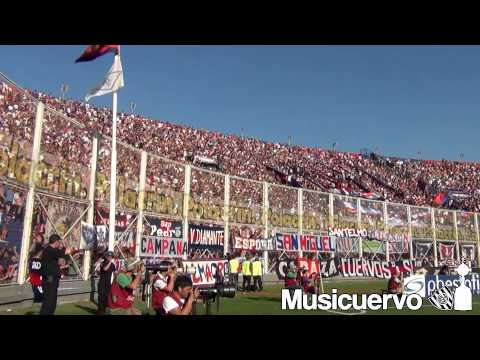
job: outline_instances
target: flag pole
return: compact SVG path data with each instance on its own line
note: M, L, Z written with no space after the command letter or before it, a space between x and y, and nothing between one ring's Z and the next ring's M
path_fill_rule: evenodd
M110 204L109 215L109 240L108 247L109 251L113 251L115 242L115 226L116 204L116 167L117 163L116 142L117 113L117 91L113 91L113 103L112 110L113 114L112 119L112 133L111 156L111 165L110 188L110 199L109 206ZM115 55L116 58L120 55Z

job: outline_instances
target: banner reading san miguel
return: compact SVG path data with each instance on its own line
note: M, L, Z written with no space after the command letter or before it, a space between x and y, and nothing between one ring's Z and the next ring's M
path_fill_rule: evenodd
M311 235L305 235L282 233L276 233L276 250L293 251L305 251L330 252L335 251L335 239L329 236Z
M147 217L146 220L147 229L149 228L148 235L143 235L141 239L140 248L140 257L167 257L171 258L180 257L187 255L187 243L183 240L182 223L181 221L171 221Z
M203 251L207 250L211 252L224 252L224 228L219 226L199 225L193 224L189 224L188 235L188 246L190 252Z
M215 285L217 277L229 277L228 260L200 260L198 261L183 261L183 272L191 275L192 282L194 286Z

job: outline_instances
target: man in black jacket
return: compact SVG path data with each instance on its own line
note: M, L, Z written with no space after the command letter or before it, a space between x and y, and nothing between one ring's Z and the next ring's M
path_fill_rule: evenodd
M61 244L61 239L59 235L54 234L49 237L49 245L43 250L42 259L42 287L44 295L40 312L41 315L53 315L55 311L57 303L57 294L60 276L59 258L64 257L65 255L70 253L70 249L65 249Z

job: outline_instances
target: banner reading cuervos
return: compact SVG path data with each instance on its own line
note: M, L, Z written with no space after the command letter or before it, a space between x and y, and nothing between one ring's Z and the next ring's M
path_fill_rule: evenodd
M148 235L143 235L141 239L140 248L140 257L167 257L171 258L180 257L187 255L187 243L183 240L182 225L182 221L173 221L148 217L145 220L148 225L149 229Z

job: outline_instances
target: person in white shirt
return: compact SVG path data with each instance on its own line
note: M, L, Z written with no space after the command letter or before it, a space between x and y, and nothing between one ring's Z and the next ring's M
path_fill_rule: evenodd
M163 301L165 297L173 291L176 268L168 261L162 261L160 264L160 270L154 275L153 279L152 292L152 303L153 307L158 315L164 315L163 306Z
M200 294L198 289L193 289L193 285L190 277L185 275L181 275L176 278L174 283L173 292L166 296L163 301L163 308L164 312L168 315L189 315L192 310L194 301L198 298Z

